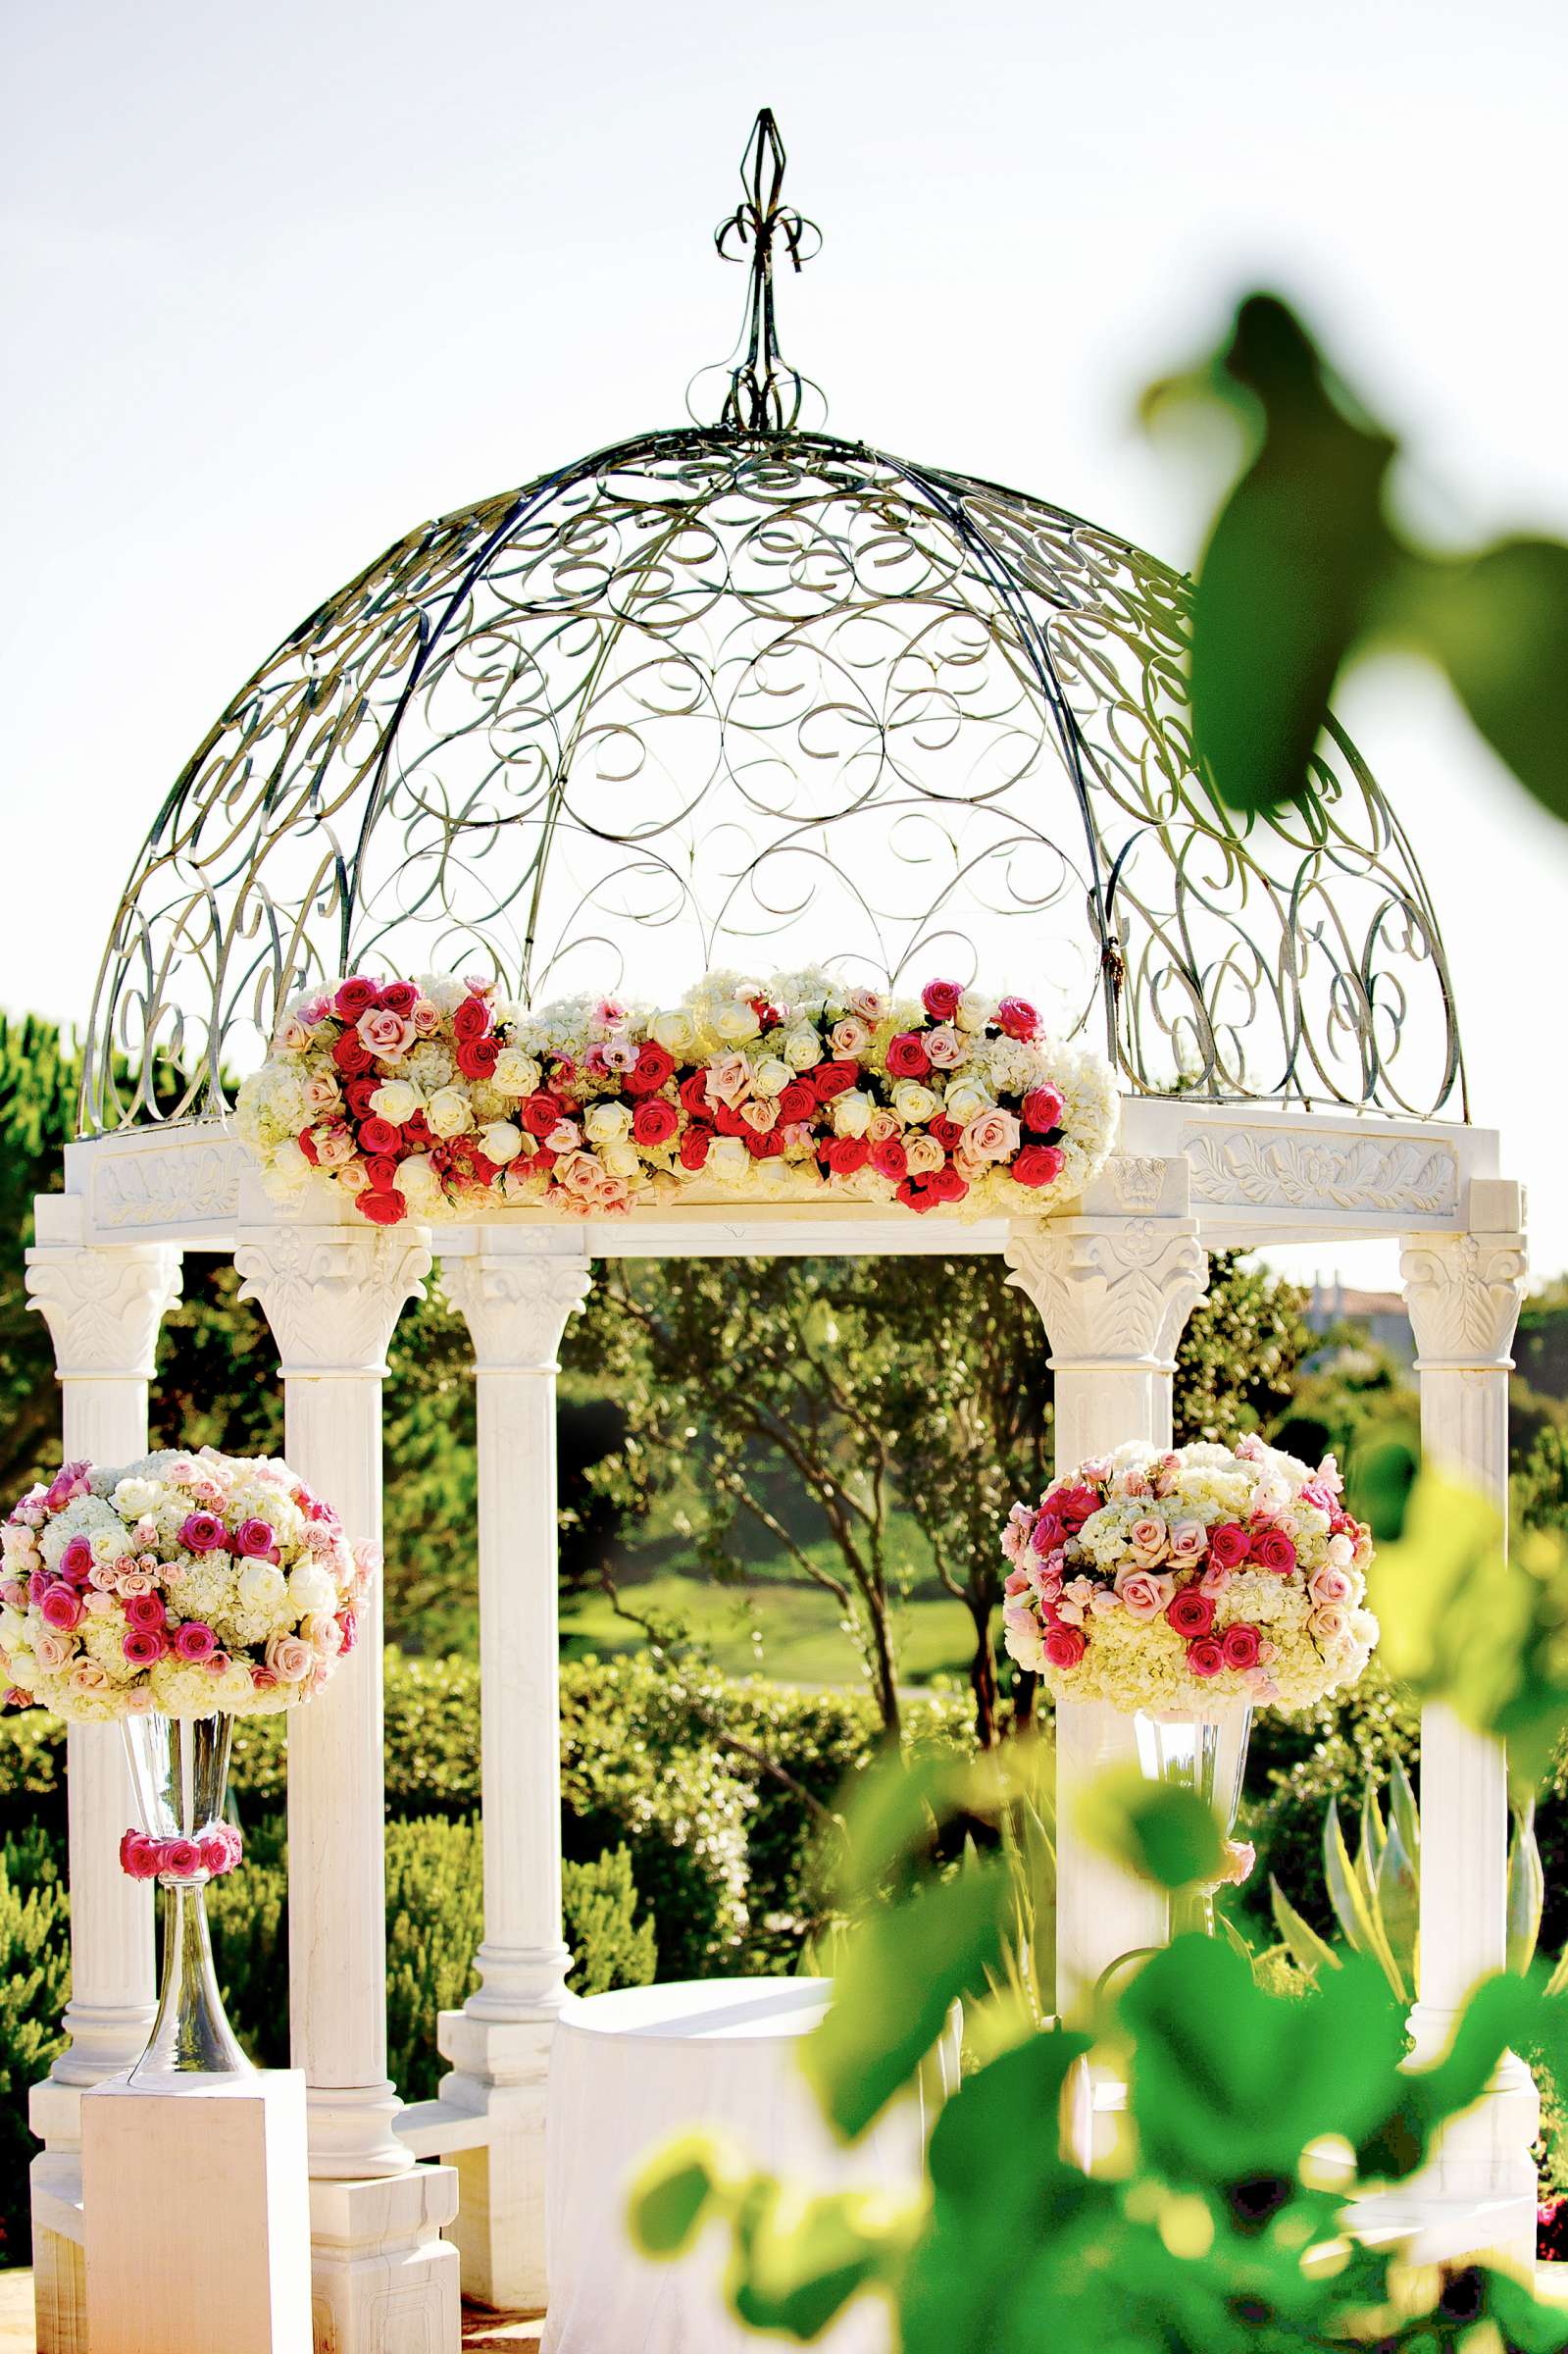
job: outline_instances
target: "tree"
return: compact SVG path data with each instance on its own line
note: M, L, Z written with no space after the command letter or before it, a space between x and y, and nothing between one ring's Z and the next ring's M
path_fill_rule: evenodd
M59 1460L59 1407L50 1336L41 1316L26 1306L24 1253L33 1236L33 1197L63 1186L63 1147L74 1134L78 1064L59 1026L30 1014L18 1021L0 1014L0 1232L5 1239L0 1264L0 1495L7 1503L44 1467Z
M1209 1288L1190 1315L1179 1346L1174 1390L1174 1428L1178 1444L1206 1441L1230 1444L1247 1430L1267 1429L1290 1406L1299 1365L1317 1343L1304 1319L1305 1292L1265 1268L1245 1264L1238 1251L1211 1254Z

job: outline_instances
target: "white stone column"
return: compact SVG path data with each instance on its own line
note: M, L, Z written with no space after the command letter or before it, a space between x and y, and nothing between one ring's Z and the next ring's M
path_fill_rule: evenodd
M1526 1275L1522 1189L1504 1180L1476 1180L1470 1187L1470 1231L1412 1240L1401 1256L1405 1296L1416 1342L1424 1456L1435 1467L1481 1490L1507 1520L1509 1356ZM1420 1780L1422 1842L1419 1994L1410 2022L1417 2063L1439 2057L1475 1983L1506 1965L1507 1767L1501 1746L1475 1733L1442 1706L1428 1706L1422 1715ZM1529 2152L1539 2126L1539 2103L1528 2068L1510 2053L1482 2102L1449 2129L1420 2184L1423 2194L1446 2202L1514 2202L1516 2213L1499 2221L1495 2241L1523 2261L1533 2258L1537 2179Z
M1046 1328L1053 1373L1056 1469L1064 1473L1086 1458L1135 1440L1170 1445L1175 1353L1185 1321L1207 1287L1207 1261L1195 1222L1185 1216L1103 1213L1015 1226L1007 1253L1012 1282L1034 1302ZM1162 1942L1167 1934L1167 1900L1082 1844L1073 1822L1078 1791L1108 1766L1138 1763L1131 1719L1102 1703L1057 1706L1057 2002L1063 2017L1078 2015L1099 1974L1123 1953ZM1157 1188L1142 1162L1135 1164L1158 1200L1186 1205L1185 1165L1152 1164L1161 1174ZM1108 1178L1114 1200L1119 1166L1114 1160Z
M586 1297L592 1270L573 1238L499 1227L484 1233L479 1254L442 1261L442 1287L466 1317L474 1341L477 1384L484 1937L478 1956L481 1983L462 2011L440 2015L437 2044L454 2066L439 2087L441 2107L486 2119L486 2139L456 2154L463 2193L457 2228L466 2293L494 2308L542 2309L546 2300L544 2250L544 2106L550 2042L570 1962L561 1915L556 1407L557 1355L566 1322Z
M290 1715L288 1769L289 1949L291 2059L307 2075L316 2341L333 2354L444 2354L458 2344L456 2251L437 2235L456 2208L456 2180L451 2168L417 2168L393 2129L400 2103L386 2073L382 1612L379 1584L364 1613L357 1649L318 1698ZM234 1255L243 1297L259 1300L278 1345L285 1394L285 1455L293 1469L337 1510L351 1541L380 1541L381 1404L385 1349L402 1306L420 1292L431 1260L424 1231L279 1224L247 1232Z
M68 1868L71 1902L72 1993L62 2021L71 2040L28 2099L30 2124L45 2145L30 2173L38 2214L67 2214L80 2202L80 2096L83 2088L132 2066L144 2048L155 2011L153 1910L150 1889L126 1878L118 1866L119 1839L137 1817L120 1727L112 1724L72 1726L67 1735ZM149 1386L161 1318L179 1297L179 1252L165 1246L91 1248L46 1238L71 1229L80 1205L65 1197L41 1197L38 1206L39 1245L26 1253L28 1305L44 1315L53 1341L62 1398L64 1458L119 1465L147 1452ZM84 2286L78 2243L35 2222L33 2241L39 2354L72 2354L85 2343Z

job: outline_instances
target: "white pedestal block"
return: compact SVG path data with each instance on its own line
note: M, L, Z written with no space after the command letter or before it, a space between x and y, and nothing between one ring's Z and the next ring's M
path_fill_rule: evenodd
M458 2176L452 2166L416 2166L405 2174L357 2181L314 2180L308 2185L312 2255L312 2317L315 2354L458 2354L461 2332L458 2249L440 2235L458 2212Z
M454 2068L439 2083L440 2107L484 2118L484 2143L453 2152L462 2193L457 2219L450 2235L460 2249L463 2294L495 2310L543 2313L547 2302L545 2252L545 2117L554 2018L498 2024L482 2022L464 2011L439 2014L436 2044Z
M89 2089L82 2102L86 2305L91 2354L306 2354L311 2338L310 2228L306 2190L305 2082L298 2072L281 2071L228 2077L197 2076L152 2090L119 2078Z

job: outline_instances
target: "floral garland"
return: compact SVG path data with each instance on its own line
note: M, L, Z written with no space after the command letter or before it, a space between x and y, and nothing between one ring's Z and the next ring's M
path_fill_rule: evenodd
M120 1861L123 1871L130 1878L145 1880L163 1878L185 1881L216 1878L237 1868L243 1849L242 1835L236 1827L225 1822L212 1825L194 1837L177 1836L163 1838L133 1828L127 1829L121 1840Z
M1378 1635L1377 1621L1363 1607L1371 1532L1342 1509L1340 1477L1331 1456L1316 1469L1248 1436L1233 1449L1204 1443L1163 1453L1145 1445L1127 1446L1056 1482L1037 1507L1015 1504L1005 1533L1005 1648L1018 1664L1041 1674L1057 1698L1107 1701L1122 1711L1214 1715L1233 1706L1272 1703L1298 1710L1360 1676Z
M286 1007L263 1067L241 1086L236 1127L259 1156L269 1189L285 1198L325 1171L375 1224L545 1202L583 1216L625 1215L638 1203L676 1198L695 1181L758 1198L830 1197L897 1202L920 1213L951 1205L972 1216L1037 1212L1081 1192L1110 1151L1118 1103L1110 1070L1085 1049L1045 1042L1036 1008L1017 996L993 999L949 981L930 982L918 1000L847 986L815 969L763 983L712 974L663 1011L583 998L531 1011L500 1001L486 979L380 980L358 974Z
M118 1470L74 1461L25 1496L0 1527L0 1659L14 1706L37 1700L73 1721L102 1721L156 1711L176 1717L273 1713L313 1697L355 1644L357 1619L377 1562L370 1549L350 1549L334 1512L278 1460L228 1457L207 1449L158 1452Z

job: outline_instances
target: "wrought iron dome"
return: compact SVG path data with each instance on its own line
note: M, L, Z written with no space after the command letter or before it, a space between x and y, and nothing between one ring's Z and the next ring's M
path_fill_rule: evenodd
M765 110L741 168L747 193L717 238L750 256L746 324L716 422L641 435L408 534L302 623L233 699L171 791L126 888L99 974L81 1107L83 1132L217 1115L294 991L348 970L490 972L526 1000L619 989L669 997L717 964L761 974L822 959L848 976L918 984L938 971L1030 991L1060 1026L1106 1048L1127 1091L1464 1117L1461 1062L1441 939L1409 844L1353 746L1332 727L1305 802L1272 827L1226 811L1194 771L1185 697L1189 585L1125 540L1032 496L801 426L809 385L779 352L773 265L809 258L817 232L781 201L784 150Z

